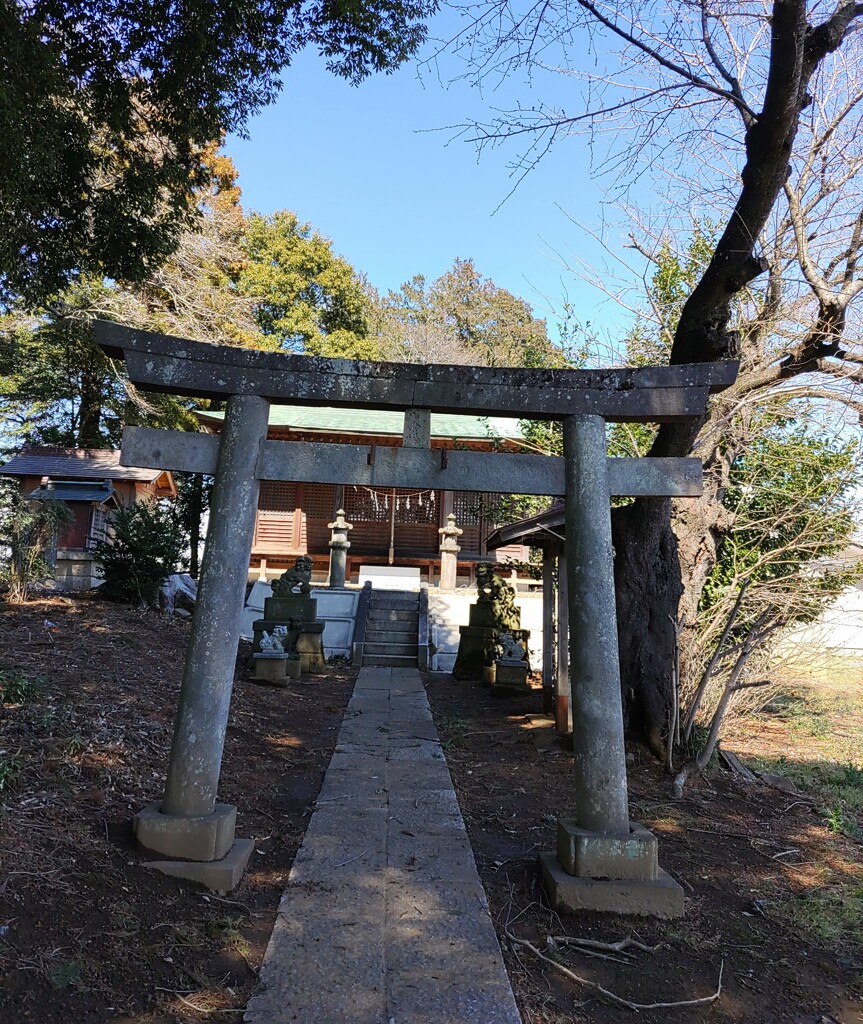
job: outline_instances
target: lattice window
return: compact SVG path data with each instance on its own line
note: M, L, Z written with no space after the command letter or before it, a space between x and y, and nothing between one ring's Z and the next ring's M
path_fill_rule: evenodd
M102 506L95 506L92 508L86 548L91 551L100 541L106 540L107 536L108 521L105 508Z
M263 511L282 512L293 512L297 504L297 491L295 483L278 481L262 481L260 490L259 509Z
M396 522L437 526L439 513L437 496L434 491L421 491L396 489Z
M453 512L455 513L457 525L461 527L480 525L483 517L484 495L477 492L456 492L453 497Z
M333 485L319 484L306 484L304 489L303 508L308 518L330 520L334 515L335 489Z
M345 506L346 516L349 522L389 522L389 506L386 492L358 486L348 486L345 491Z

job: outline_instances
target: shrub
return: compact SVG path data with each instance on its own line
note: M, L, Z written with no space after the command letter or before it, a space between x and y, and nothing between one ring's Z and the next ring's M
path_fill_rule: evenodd
M185 545L183 531L173 510L155 502L142 502L119 509L112 517L110 538L99 543L94 550L94 560L102 569L104 580L99 589L99 594L109 600L146 606L156 603L161 586L170 574L176 571Z
M31 679L22 674L13 670L1 669L0 674L0 704L25 703L36 694L41 684L41 679Z
M41 583L53 577L54 572L52 552L56 554L57 539L64 527L72 521L72 514L65 502L52 500L30 501L21 493L16 484L6 483L0 486L0 546L3 556L0 560L0 589L5 591L8 600L15 602L23 601Z

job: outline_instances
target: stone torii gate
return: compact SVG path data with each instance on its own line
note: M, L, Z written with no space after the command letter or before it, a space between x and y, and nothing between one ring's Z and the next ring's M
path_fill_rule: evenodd
M227 400L224 427L219 436L129 427L124 430L121 463L214 475L211 513L163 800L137 814L134 827L141 847L167 858L156 865L170 873L202 881L216 889L231 889L239 879L251 853L251 840L235 839L236 808L216 801L260 482L266 480L517 493L566 497L566 545L577 819L558 821L558 853L543 855L543 867L553 899L558 906L673 915L682 912L682 890L658 868L655 837L629 820L611 543L610 500L611 495L688 497L701 494L702 471L700 459L608 459L606 451L606 421L667 422L701 417L710 393L727 388L737 376L737 362L595 370L557 370L376 363L298 356L210 345L97 322L96 340L109 357L124 358L130 380L141 390ZM404 410L403 447L385 447L266 440L270 402ZM529 454L430 449L431 412L461 412L563 421L563 458Z

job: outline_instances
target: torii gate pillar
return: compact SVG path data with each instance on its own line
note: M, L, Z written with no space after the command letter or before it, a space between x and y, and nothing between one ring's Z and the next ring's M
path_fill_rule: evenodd
M647 914L668 918L683 914L683 894L681 886L658 867L656 836L629 818L616 611L605 423L599 414L563 418L564 461L566 478L565 537L569 625L569 671L575 768L576 818L558 818L557 854L543 854L540 858L549 894L556 908Z
M134 827L139 846L170 859L150 863L163 872L199 881L215 890L231 890L239 879L252 852L253 840L235 840L236 806L216 803L216 799L236 661L242 611L260 486L255 473L261 446L267 435L269 402L257 396L233 396L228 399L224 428L221 434L210 521L184 671L163 801L144 809L135 819Z

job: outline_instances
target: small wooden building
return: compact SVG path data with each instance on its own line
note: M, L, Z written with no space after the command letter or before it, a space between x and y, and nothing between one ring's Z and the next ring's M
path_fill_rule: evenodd
M149 498L176 497L177 491L171 472L137 467L120 466L120 450L79 449L27 446L0 468L0 475L17 478L21 491L32 500L60 500L67 504L74 518L57 539L55 579L64 590L85 590L97 583L92 560L92 549L105 537L110 510Z
M494 528L501 495L431 490L387 489L352 486L262 481L250 567L251 575L268 579L281 573L299 554L312 557L316 580L325 579L329 558L330 523L342 507L350 524L347 581L358 582L361 567L388 566L417 568L431 586L439 580L439 531L452 511L462 531L458 561L459 583L472 583L476 564L483 560L527 559L527 548L517 544L489 553L485 541ZM364 445L369 447L370 458L376 446L401 446L405 414L395 411L274 405L270 409L269 439ZM519 451L525 444L516 419L446 414L431 414L431 448L443 450L465 449ZM197 415L205 430L219 433L224 414L200 411ZM501 494L508 494L502 479Z

